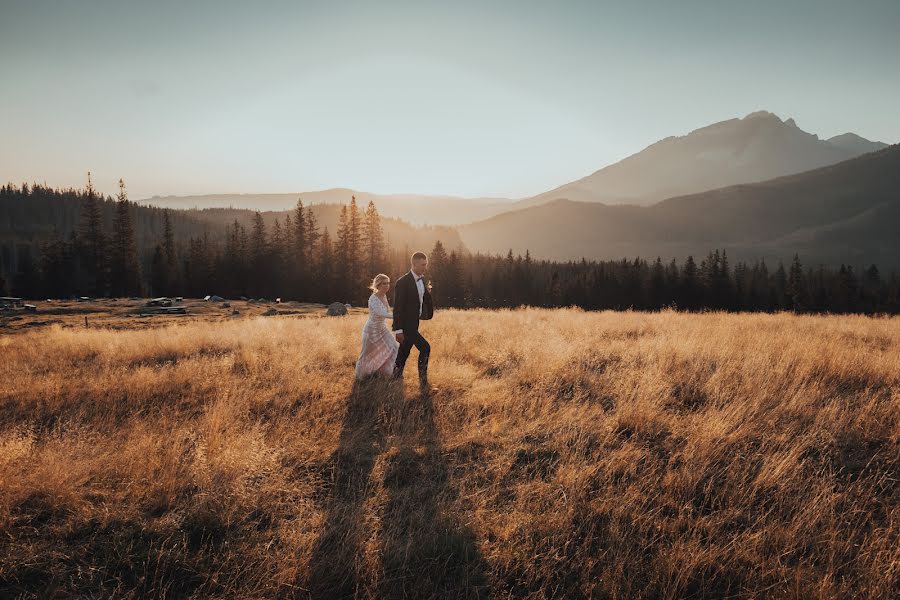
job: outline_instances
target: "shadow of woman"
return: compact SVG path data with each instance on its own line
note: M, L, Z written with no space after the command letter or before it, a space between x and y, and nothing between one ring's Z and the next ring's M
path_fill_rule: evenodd
M439 432L435 422L434 402L431 393L423 392L419 399L406 404L396 419L390 421L392 438L398 440L387 453L384 485L388 498L382 518L381 545L382 571L379 578L377 596L395 598L485 598L489 596L486 565L477 547L473 532L450 515L455 493L450 485L448 464L442 459Z
M389 396L403 393L399 386L390 386L383 382L354 380L353 388L348 397L345 417L337 448L330 458L333 475L325 520L313 549L309 567L308 590L312 598L342 598L360 596L366 586L365 566L362 560L362 545L367 536L363 519L363 504L375 485L369 480L377 457L383 450L385 439L383 427L379 427L379 413L387 405L395 404L398 399Z
M407 403L403 386L375 380L355 384L348 398L346 414L338 445L331 458L334 474L325 519L310 559L306 592L313 598L385 597L390 598L488 598L485 566L471 531L450 518L448 510L454 498L449 484L448 467L441 457L439 433L436 425L432 396L425 394ZM381 452L385 452L384 487L387 499L381 519L380 544L381 571L374 574L364 559L364 544L370 536L364 518L365 500L378 492L378 482L372 480L373 469Z

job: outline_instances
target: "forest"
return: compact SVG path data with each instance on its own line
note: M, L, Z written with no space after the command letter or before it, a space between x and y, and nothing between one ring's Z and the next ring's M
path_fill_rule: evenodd
M218 209L199 211L170 210L138 205L129 200L122 180L116 198L101 196L89 181L85 190L59 190L36 184L0 187L0 233L0 262L0 294L32 298L180 296L201 297L212 293L228 298L259 298L364 305L372 277L381 271L395 278L407 270L410 252L423 248L429 254L429 274L438 306L457 307L577 306L589 310L656 310L668 307L678 310L776 311L787 310L802 313L900 313L900 280L895 272L883 275L874 263L859 272L848 263L837 267L804 265L796 253L790 263L730 262L726 249L712 249L703 257L688 256L684 261L643 258L557 262L536 259L530 255L490 255L466 251L452 227L414 229L395 219L382 219L374 202L359 207L354 196L347 205L305 206L301 198L292 212L271 213ZM324 210L337 212L333 233L318 221ZM386 224L393 234L385 236Z

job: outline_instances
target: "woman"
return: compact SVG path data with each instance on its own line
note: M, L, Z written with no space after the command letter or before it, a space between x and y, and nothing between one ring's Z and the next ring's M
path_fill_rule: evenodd
M373 291L368 300L369 315L362 332L362 348L356 364L356 378L361 379L374 373L391 377L399 346L394 335L386 325L385 319L393 318L386 295L390 287L390 278L384 274L377 274L369 288Z

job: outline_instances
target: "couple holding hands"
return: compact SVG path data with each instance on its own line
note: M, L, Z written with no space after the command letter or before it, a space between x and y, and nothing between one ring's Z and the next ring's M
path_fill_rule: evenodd
M424 277L428 262L427 254L418 251L411 256L411 269L397 280L394 293L394 306L392 311L387 296L392 281L386 274L376 274L370 287L372 291L368 301L369 316L362 330L362 345L355 369L357 380L374 375L382 375L398 380L402 379L404 367L413 346L418 350L418 372L420 387L425 391L436 391L428 382L427 373L430 350L430 344L419 331L420 321L432 319L434 309L430 283L426 283ZM391 330L387 328L386 319L393 319Z

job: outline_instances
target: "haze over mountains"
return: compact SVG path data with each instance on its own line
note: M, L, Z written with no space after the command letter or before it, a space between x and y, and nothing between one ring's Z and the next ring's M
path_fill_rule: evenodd
M435 196L408 194L383 195L343 188L296 193L262 194L213 194L207 195L154 197L138 201L143 204L173 209L238 208L266 211L280 211L291 210L296 206L298 198L302 198L304 205L333 204L347 204L354 194L362 207L373 200L382 216L402 219L415 225L459 225L490 217L510 209L515 201L502 198L464 198L449 196Z
M517 203L517 207L533 206L557 199L615 204L649 205L670 197L709 190L736 184L761 181L829 165L886 147L884 143L870 141L851 133L824 140L799 128L791 117L784 121L770 112L758 111L739 119L735 118L697 129L684 136L667 137L637 153L581 179Z
M141 203L170 208L230 207L278 211L292 208L300 196L305 204L346 203L353 194L363 204L373 199L382 215L400 218L415 224L461 225L488 218L507 211L541 204L560 198L578 201L646 205L674 196L705 191L734 184L756 182L832 164L886 147L885 143L869 141L851 132L825 140L798 128L793 119L783 120L767 111L759 111L742 118L730 119L695 130L685 135L665 138L637 153L581 179L529 198L514 200L502 198L465 198L408 194L381 195L343 188L287 194L217 194L197 196L170 196L145 199Z
M469 249L497 253L511 250L523 254L527 248L535 256L554 259L659 257L684 259L689 253L699 258L712 248L726 248L731 259L788 259L797 251L807 263L900 266L900 239L896 224L900 222L900 144L833 165L757 183L736 185L699 193L670 198L650 206L616 205L563 199L506 213L459 229L464 243Z
M726 248L733 260L788 260L797 251L810 263L876 264L891 267L900 266L900 240L892 224L900 221L900 148L848 133L824 139L800 129L791 117L785 120L769 112L759 111L746 116L715 123L683 135L665 138L641 151L584 178L530 198L519 200L406 195L377 195L343 188L299 194L306 204L346 203L354 193L362 205L374 199L382 215L412 222L455 226L463 245L471 251L497 253L530 251L534 257L559 260L634 258L699 258L713 248ZM298 194L223 195L152 198L145 203L176 208L227 206L285 211L295 205Z

